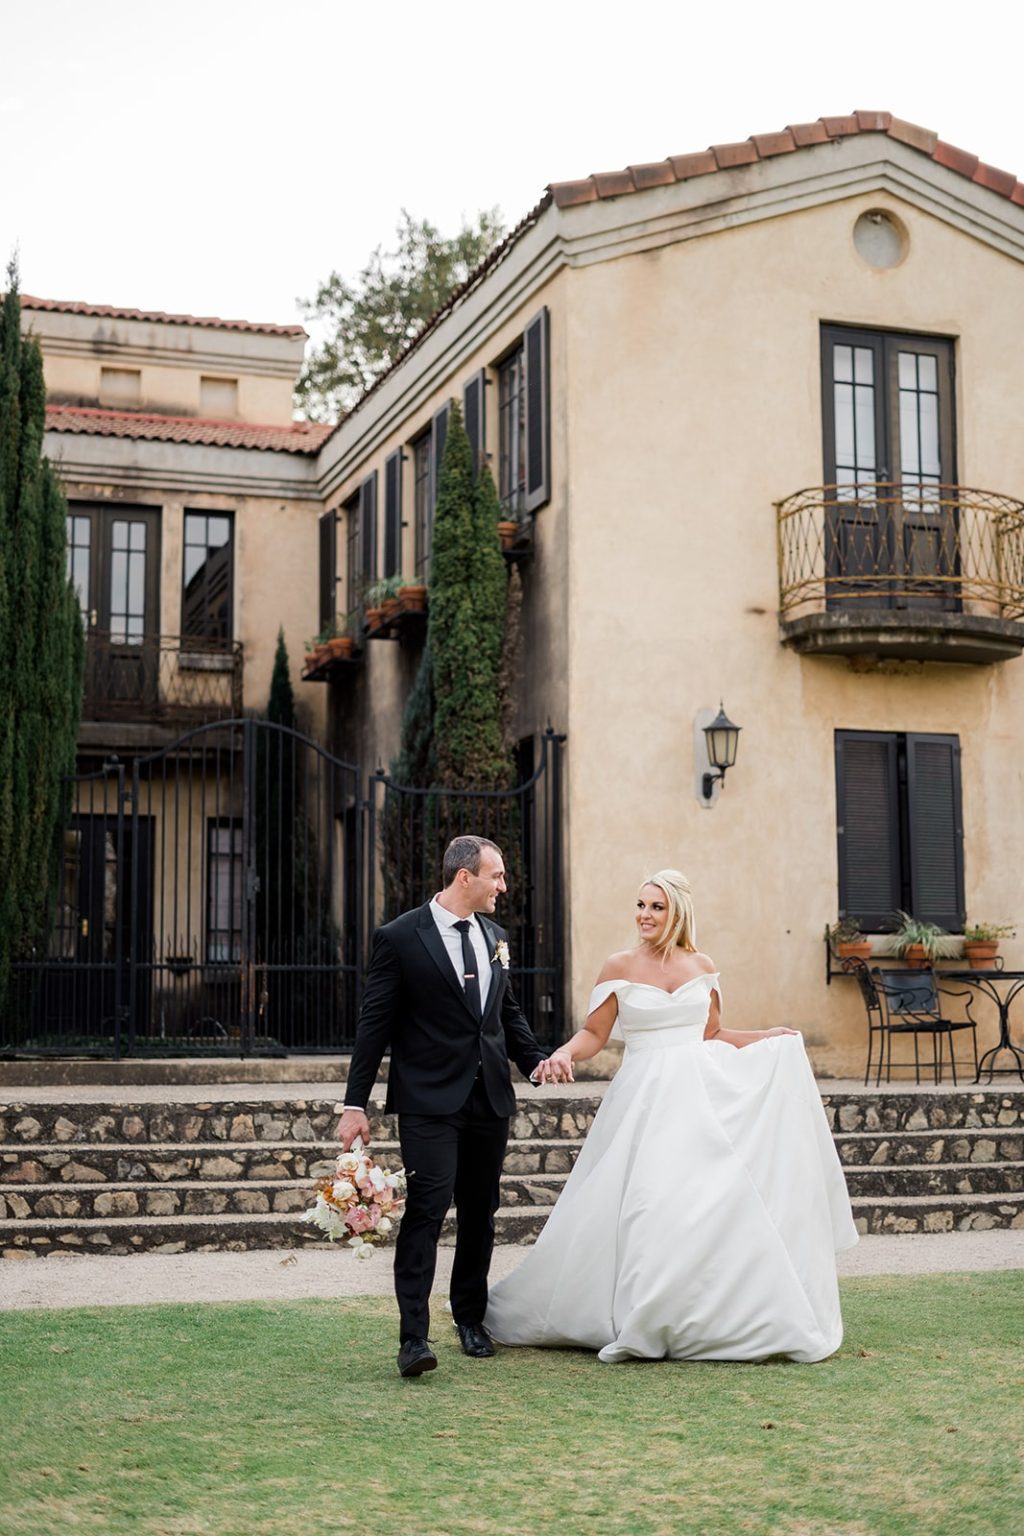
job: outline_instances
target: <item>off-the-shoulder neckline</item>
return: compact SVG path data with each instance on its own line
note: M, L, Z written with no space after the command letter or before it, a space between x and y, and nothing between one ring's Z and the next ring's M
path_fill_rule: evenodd
M636 981L626 978L612 978L596 984L595 988L602 986L614 986L619 983L640 987L655 991L666 997L672 997L696 981L711 977L717 978L721 974L716 971L702 972L670 991L652 984Z

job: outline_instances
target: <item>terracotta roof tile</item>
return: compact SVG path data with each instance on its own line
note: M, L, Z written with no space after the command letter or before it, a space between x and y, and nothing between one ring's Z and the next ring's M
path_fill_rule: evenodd
M121 319L197 326L228 330L290 336L306 336L305 328L300 325L282 325L209 317L125 308L74 301L58 301L22 294L20 300L22 309L86 315L100 318Z
M1020 184L1013 175L978 162L977 158L942 142L934 131L907 122L884 111L857 110L853 114L823 117L812 123L792 124L780 133L760 134L741 142L714 145L706 151L669 157L668 161L634 167L620 172L599 173L581 181L551 184L548 189L557 207L564 207L668 183L667 167L678 182L719 170L724 171L781 154L865 133L882 133L927 155L937 163L1021 205Z
M719 169L727 169L754 162L759 158L757 148L750 139L742 142L712 145L710 148Z
M672 156L669 160L677 180L686 180L693 177L717 171L718 167L714 154L709 150L679 156Z
M936 144L933 157L937 163L950 169L968 178L972 178L979 163L978 156L969 153L939 140Z
M792 135L798 148L829 142L829 135L824 125L824 120L822 119L814 123L808 123L789 125L788 130Z
M1017 182L1016 177L1011 173L1000 170L983 162L979 162L972 176L972 180L1007 198L1012 198Z
M791 132L787 129L779 133L752 136L750 141L754 146L760 158L766 158L784 153L793 152L798 148Z
M671 163L667 160L657 162L631 166L627 168L633 179L634 184L637 190L643 190L650 187L675 183L676 178Z
M169 416L152 413L123 412L92 408L49 405L46 409L46 428L53 432L260 449L305 454L314 454L333 430L332 426L318 423L296 422L286 426L253 424L204 418Z

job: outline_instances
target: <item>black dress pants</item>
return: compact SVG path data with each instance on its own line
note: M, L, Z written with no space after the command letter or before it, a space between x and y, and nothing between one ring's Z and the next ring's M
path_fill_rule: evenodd
M510 1122L493 1111L479 1075L462 1110L445 1116L401 1114L398 1121L403 1162L408 1174L407 1197L397 1237L394 1270L396 1295L399 1303L401 1339L427 1337L429 1326L429 1298L435 1272L437 1244L444 1219L454 1196L457 1218L457 1234L450 1292L454 1320L460 1324L479 1324L483 1319L487 1302L487 1278L494 1242L494 1215L500 1200L500 1179Z

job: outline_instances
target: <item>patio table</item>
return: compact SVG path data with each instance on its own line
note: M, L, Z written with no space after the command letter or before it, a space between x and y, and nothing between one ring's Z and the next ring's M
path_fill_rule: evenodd
M1009 1031L1009 1015L1014 1001L1024 988L1024 970L1010 970L994 969L938 970L935 974L944 980L964 982L995 1001L999 1014L999 1039L996 1045L984 1053L979 1062L975 1082L980 1082L982 1072L987 1070L989 1083L997 1075L1009 1075L1015 1071L1024 1082L1024 1051L1012 1043ZM1013 1055L1015 1065L1002 1068L995 1067L994 1061L1002 1051Z

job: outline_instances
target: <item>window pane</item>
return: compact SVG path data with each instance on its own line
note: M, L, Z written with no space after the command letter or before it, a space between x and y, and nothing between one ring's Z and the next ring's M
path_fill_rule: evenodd
M852 382L853 377L852 348L844 345L835 345L833 353L833 376L836 381L847 382Z
M920 446L920 467L923 473L936 476L941 474L939 449L938 398L936 394L924 394L919 397Z
M937 364L935 358L927 354L919 354L917 359L919 386L922 390L937 391Z
M855 412L856 440L856 461L859 467L874 469L876 463L875 446L874 389L857 387L856 392Z
M917 389L917 359L915 354L901 351L898 356L898 380L900 389Z
M857 347L855 351L855 379L858 384L873 385L873 353L869 348Z
M208 520L207 542L210 547L220 547L228 543L230 532L230 520L224 517L211 516Z

